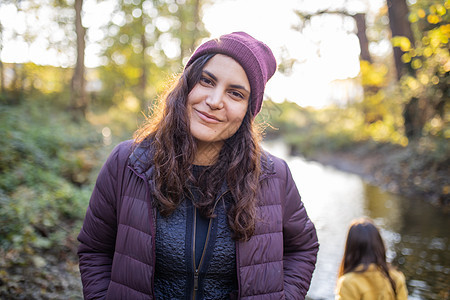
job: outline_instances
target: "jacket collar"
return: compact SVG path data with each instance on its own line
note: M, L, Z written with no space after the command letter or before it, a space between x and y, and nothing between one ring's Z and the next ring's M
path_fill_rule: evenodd
M149 180L154 169L152 162L152 157L153 157L151 145L150 141L145 140L138 144L134 144L134 148L132 152L129 157L128 162L129 165L138 175L143 176Z
M276 174L275 168L274 166L274 162L271 156L267 151L263 150L261 157L261 172L260 181L265 179L271 176Z

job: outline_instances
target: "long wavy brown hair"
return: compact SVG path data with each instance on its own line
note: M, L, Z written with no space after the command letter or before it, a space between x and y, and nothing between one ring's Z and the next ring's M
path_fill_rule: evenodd
M261 170L261 155L262 151L260 147L261 131L254 121L254 117L251 112L251 103L249 103L247 112L240 127L235 134L225 141L214 164L205 168L199 178L194 178L192 170L197 147L195 139L190 132L190 125L186 106L188 94L200 80L204 66L215 54L207 54L199 58L184 71L167 93L160 101L158 107L134 135L135 143L140 144L147 143L149 147L154 169L152 173L154 184L152 190L155 205L163 216L169 216L185 198L191 195L190 189L192 185L198 186L201 193L200 199L194 203L203 215L207 217L214 217L215 202L225 181L232 197L227 213L234 240L247 240L254 234L256 218L256 209L257 195Z
M382 238L377 227L370 218L359 218L352 222L348 232L344 254L339 271L339 277L350 272L357 272L361 273L366 271L371 263L376 264L389 281L396 295L396 285L389 273L390 267L386 261L386 249ZM356 267L361 266L362 264L362 269Z

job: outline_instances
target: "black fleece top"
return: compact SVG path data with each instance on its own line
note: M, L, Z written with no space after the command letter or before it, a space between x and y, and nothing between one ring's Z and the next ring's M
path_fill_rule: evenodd
M154 290L156 299L229 299L233 291L237 291L235 244L231 237L231 231L227 223L226 208L231 196L229 192L222 190L218 193L218 203L215 210L216 217L211 219L202 216L192 203L200 199L201 195L198 188L193 187L190 191L194 199L186 198L170 216L166 217L157 214L156 238L156 258ZM197 179L206 167L193 166L193 174Z

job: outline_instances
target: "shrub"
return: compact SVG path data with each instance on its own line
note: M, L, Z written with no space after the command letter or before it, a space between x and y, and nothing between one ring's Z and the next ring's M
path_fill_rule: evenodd
M91 172L96 171L100 162L98 158L103 146L101 136L88 122L74 123L67 112L62 112L45 102L28 100L22 104L15 106L0 105L0 176L0 248L14 248L28 252L40 249L49 249L58 250L65 245L65 240L74 236L78 230L88 202L93 183Z

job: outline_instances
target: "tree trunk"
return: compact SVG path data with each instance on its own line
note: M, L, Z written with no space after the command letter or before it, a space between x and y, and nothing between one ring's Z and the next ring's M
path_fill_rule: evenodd
M182 8L180 7L177 12L178 20L180 21L181 25L179 29L178 30L178 36L180 40L180 53L179 64L182 65L184 57L191 53L189 52L195 50L193 49L187 49L186 36L187 36L186 31L187 33L186 25L187 21L185 19L185 15Z
M0 95L4 95L5 91L5 87L4 72L4 67L2 62L0 59ZM0 50L0 55L1 53L1 48Z
M81 112L84 116L88 106L85 88L85 67L84 63L85 51L85 35L86 31L82 24L81 15L83 3L83 0L75 0L75 4L74 4L76 16L75 21L75 27L77 38L77 59L75 68L73 76L71 82L71 107L74 113L76 118L77 118Z
M392 33L392 37L400 36L408 38L412 46L415 43L410 23L408 19L409 10L407 5L406 0L387 0L388 11L390 28ZM425 123L424 116L424 110L426 106L423 99L418 99L413 97L406 103L403 111L405 134L409 140L416 139L422 135L422 130ZM394 59L396 70L397 80L399 80L402 76L407 74L415 76L415 72L410 63L405 63L400 59L404 53L399 47L393 47Z
M0 21L0 95L3 95L5 91L5 87L4 72L4 68L3 63L1 59L1 55L3 48L3 27Z
M196 44L198 35L198 31L200 19L200 13L201 5L200 1L202 0L195 0L194 11L194 16L193 16L195 27L193 34L191 46L192 52L195 48Z
M408 19L409 10L407 5L406 0L387 0L388 11L389 19L389 23L392 35L392 37L400 36L408 38L411 44L414 45L414 39L410 23ZM400 79L402 75L409 73L410 74L414 73L409 63L403 63L401 58L404 53L399 47L393 47L395 65L396 69L397 79Z
M21 101L22 95L21 93L22 89L20 80L21 78L21 64L13 63L13 68L12 66L13 74L12 79L10 84L10 88L11 92L10 94L8 103L11 104L15 105L20 103Z
M422 137L422 130L428 119L434 115L434 110L429 105L427 99L422 98L412 97L408 103L405 106L403 111L405 136L407 136L409 140L413 140Z
M145 33L146 22L145 17L143 12L140 18L141 25L140 27L141 33L141 42L142 50L141 55L142 63L141 70L141 74L139 83L141 102L144 103L146 90L147 89L148 71L148 67L146 55L146 49L148 45L147 40ZM140 6L141 11L144 12L143 3L145 1L141 1Z
M372 63L372 59L369 50L369 42L366 33L366 23L365 19L366 15L363 13L359 13L354 15L353 15L357 28L357 35L359 42L361 51L360 55L360 59Z
M360 61L366 61L372 65L372 58L369 49L369 41L366 34L366 13L358 13L354 15L351 15L355 21L357 29L357 36L359 41L360 49ZM370 104L367 104L367 99L376 94L379 90L379 86L367 85L363 85L363 93L364 93L362 105L362 110L364 114L365 122L366 124L370 124L383 119L383 115L378 112L372 108Z
M184 8L188 11L187 15L181 8L179 11L179 19L182 23L181 27L179 31L179 36L181 41L181 45L180 64L182 64L184 58L188 56L195 50L197 39L199 35L199 23L201 22L200 17L201 4L200 0L195 0L189 3L193 7L188 7ZM182 24L190 21L191 19L194 26L193 30L186 28L186 24Z
M147 41L145 35L145 29L143 34L142 32L141 38L142 54L141 58L142 60L142 65L140 81L139 85L141 92L141 97L144 97L147 85L147 70L148 66L147 65L145 49L147 48ZM140 99L143 100L145 99Z

